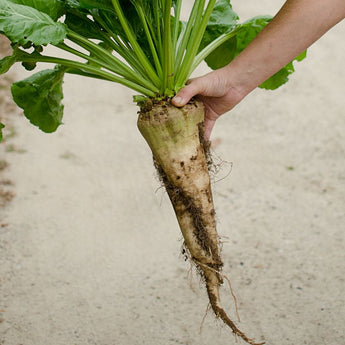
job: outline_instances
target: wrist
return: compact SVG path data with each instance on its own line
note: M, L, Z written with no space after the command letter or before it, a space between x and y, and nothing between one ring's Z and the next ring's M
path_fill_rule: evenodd
M253 78L251 78L251 72L250 68L244 69L236 63L236 59L226 66L219 70L219 72L223 79L225 84L224 87L230 94L230 92L234 95L240 100L247 96L252 90L256 88L256 85L252 82Z

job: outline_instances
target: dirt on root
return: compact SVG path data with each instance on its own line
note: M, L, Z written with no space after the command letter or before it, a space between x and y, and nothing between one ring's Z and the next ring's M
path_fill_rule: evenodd
M194 234L197 241L200 247L209 255L214 258L215 262L215 267L211 267L217 270L221 270L223 264L220 258L217 248L213 247L207 233L205 225L203 222L203 212L199 207L195 205L193 198L189 197L184 193L183 189L177 186L172 182L168 179L166 174L160 165L154 160L154 165L157 171L158 176L163 185L164 185L173 205L176 205L181 202L184 206L187 213L188 212L193 221L194 229ZM215 216L215 211L213 208L211 216ZM185 250L189 250L187 246L185 246Z
M209 263L213 269L220 271L223 265L219 253L218 246L215 246L210 239L204 221L204 212L200 206L196 205L194 198L186 194L184 190L170 179L158 161L153 156L154 165L156 169L158 177L161 183L165 188L175 209L181 209L176 212L187 212L193 223L193 231L195 239L199 246L207 255L213 258L214 264ZM174 108L170 99L158 100L148 99L140 105L140 117L148 121L151 120L158 123L166 121L169 115L169 108ZM205 141L204 134L204 123L202 120L198 125L198 134L200 146L200 153L206 161L207 168L211 173L213 165L210 149L210 142ZM194 164L194 161L202 158L197 155L190 157L190 162L179 162L182 169L186 164ZM197 102L193 98L187 105L192 108L198 108ZM209 202L213 204L211 191L206 191ZM182 112L185 116L192 116L185 108L180 108ZM210 215L213 219L215 216L215 211L213 207ZM188 251L188 246L185 244L185 251ZM179 179L180 175L175 178Z
M209 237L204 220L203 210L198 206L196 204L193 198L187 195L183 189L175 184L167 175L163 168L153 156L154 165L157 172L158 178L166 190L175 209L181 203L183 206L184 212L187 212L191 218L193 223L193 230L195 238L198 244L208 256L213 257L214 263L208 263L209 266L217 271L221 271L223 264L220 255L218 246L215 247ZM204 137L204 123L203 121L198 124L198 131L201 150L206 162L209 173L212 171L213 163L210 148L211 147L210 142L206 141ZM171 107L170 100L161 100L145 106L141 108L141 115L145 117L153 108L155 106L160 105L153 111L153 115L161 118L169 115L168 107ZM190 157L190 164L199 159L197 155ZM215 218L215 210L213 207L210 216ZM190 254L188 247L185 243L184 246L184 250ZM213 204L212 197L210 194L208 197L209 202ZM203 278L203 270L198 268L199 273ZM189 104L197 106L195 101L191 100ZM185 162L181 161L180 164L182 168L185 164ZM193 255L189 255L191 259L193 259ZM161 109L157 112L157 108Z

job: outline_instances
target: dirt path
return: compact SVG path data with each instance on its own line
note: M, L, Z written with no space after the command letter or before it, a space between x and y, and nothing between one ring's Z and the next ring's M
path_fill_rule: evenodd
M132 93L118 85L68 76L64 84L65 124L56 134L44 135L16 113L11 122L15 131L0 148L0 161L7 162L0 178L14 184L0 187L17 195L10 203L0 209L0 259L0 345L204 345L236 344L229 330L216 321L209 312L200 335L199 327L207 305L207 298L194 275L192 290L187 273L189 266L180 254L181 237L168 199L155 179L150 153L136 128L136 109L131 100ZM286 86L274 92L255 91L229 115L219 120L213 134L218 143L216 152L225 162L214 188L219 230L223 238L224 271L230 275L239 303L242 330L259 340L262 334L268 345L341 345L345 335L344 229L345 219L345 136L344 69L345 53L343 45L345 22L331 31L309 50L308 60L296 65L297 72ZM254 13L275 13L276 1L250 2L247 8L241 0L232 3L245 20ZM226 309L234 308L230 295L223 291ZM26 75L18 66L11 76L18 79ZM203 66L198 73L207 71Z

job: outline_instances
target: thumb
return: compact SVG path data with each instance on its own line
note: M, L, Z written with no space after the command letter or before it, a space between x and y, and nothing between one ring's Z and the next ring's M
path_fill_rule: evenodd
M185 105L189 102L191 98L200 93L200 89L196 80L191 80L190 83L180 90L172 100L173 105L178 106L176 107L181 107Z

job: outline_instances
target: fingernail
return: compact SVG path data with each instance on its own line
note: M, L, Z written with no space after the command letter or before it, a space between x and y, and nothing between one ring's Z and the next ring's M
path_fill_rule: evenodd
M175 96L173 99L173 100L175 104L180 104L178 105L182 104L182 100L183 101L181 97L179 96Z

